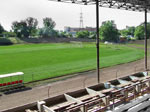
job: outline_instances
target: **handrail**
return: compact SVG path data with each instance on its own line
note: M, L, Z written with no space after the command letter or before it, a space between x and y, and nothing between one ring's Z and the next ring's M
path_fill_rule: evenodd
M150 82L150 78L146 79L145 79L141 81L138 81L137 83L129 85L117 90L111 91L109 95L100 97L97 96L99 95L93 96L94 99L90 99L91 98L93 97L90 97L88 101L83 102L74 106L68 107L67 108L63 110L65 112L71 110L77 109L86 108L85 110L87 110L89 105L97 102L102 102L102 98L104 98L108 97L113 96L111 100L113 101L113 104L111 104L108 106L115 105L117 103L122 102L120 101L125 101L124 100L129 98L130 100L135 97L136 94L134 94L135 90L136 86L139 86L146 83L146 82ZM120 92L123 92L125 94L126 91L131 92L130 89L132 90L133 94L134 95L129 96L129 94L125 99L125 96L122 97L122 100L121 99L116 102L114 102L115 99L119 99L118 98L114 96L117 95L116 96L122 93ZM97 111L101 111L100 110L105 108L103 107L102 109L101 106L98 110L97 108L95 112ZM144 90L142 92L142 88L141 90L141 94ZM145 89L147 89L150 88L149 86L148 88ZM86 112L88 111L83 111ZM107 107L106 105L105 107ZM58 108L57 110L59 110Z

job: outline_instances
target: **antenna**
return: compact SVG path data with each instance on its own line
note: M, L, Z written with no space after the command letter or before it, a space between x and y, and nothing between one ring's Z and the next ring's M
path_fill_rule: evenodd
M81 7L80 18L80 28L82 29L84 27L83 24L83 16L82 9Z

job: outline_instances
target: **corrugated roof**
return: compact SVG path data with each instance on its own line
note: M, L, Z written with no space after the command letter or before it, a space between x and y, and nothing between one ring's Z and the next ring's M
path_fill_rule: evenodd
M8 74L0 75L0 79L3 78L14 76L17 76L25 74L22 72L15 72L17 73L12 73Z
M149 13L150 11L150 0L99 0L99 6L103 7L114 8L127 10L136 11L144 11L145 9L146 8ZM95 1L97 0L48 0L51 1L55 1L69 3L79 4L86 5L90 5L95 4Z

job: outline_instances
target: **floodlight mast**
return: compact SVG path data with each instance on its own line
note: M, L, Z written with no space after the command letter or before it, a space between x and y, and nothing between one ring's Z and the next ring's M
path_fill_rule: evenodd
M150 12L150 0L48 0L51 1L55 1L59 2L70 3L84 5L92 5L96 4L96 28L97 26L96 35L97 36L96 39L97 55L97 80L99 84L100 82L100 69L99 71L100 66L99 51L99 6L102 7L113 8L117 9L121 9L125 10L134 11L145 12L145 65L144 67L146 71L148 70L147 67L147 35L148 37L147 32L147 12Z

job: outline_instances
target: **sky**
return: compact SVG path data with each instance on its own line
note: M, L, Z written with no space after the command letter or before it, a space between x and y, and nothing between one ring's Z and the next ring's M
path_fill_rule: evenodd
M13 21L18 21L26 19L28 17L32 17L36 18L39 22L39 27L42 27L42 19L46 17L51 17L56 23L56 27L55 29L59 30L63 30L65 25L66 26L75 27L79 27L80 23L80 13L82 8L83 16L83 21L84 27L88 26L89 27L96 27L96 9L95 5L81 5L62 3L58 2L54 2L46 0L0 0L0 23L6 30L10 30L11 29L11 25ZM100 26L103 21L112 20L114 20L117 25L118 30L119 29L123 29L127 26L137 26L141 23L144 22L144 12L137 12L129 11L114 9L104 8L100 8L100 17L99 22L100 20ZM148 22L150 17L148 13Z

